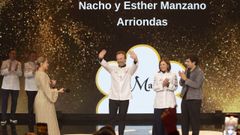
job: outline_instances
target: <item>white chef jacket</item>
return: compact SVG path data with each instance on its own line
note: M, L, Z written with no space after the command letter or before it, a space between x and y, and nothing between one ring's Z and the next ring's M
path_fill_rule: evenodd
M156 93L155 97L154 108L160 109L169 108L174 108L176 104L176 100L174 92L177 89L178 85L177 77L175 73L167 72L165 72L167 73L157 72L154 78L153 89ZM167 87L163 87L163 82L166 78L169 79L169 86Z
M28 61L30 62L26 62L24 65L24 69L25 85L25 90L28 91L37 91L37 88L35 80L35 73L34 71L36 70L37 66L34 62Z
M19 77L22 75L21 64L20 62L16 60L12 61L11 71L8 70L8 69L10 65L11 60L10 59L6 60L2 62L1 71L1 75L5 76L3 78L2 85L2 89L13 90L20 90ZM17 65L17 69L15 72L16 67Z
M122 100L120 101L132 99L131 86L131 78L133 74L134 74L137 69L138 65L138 63L135 64L135 63L130 67L125 67L111 66L103 59L100 64L110 73L111 77L111 88L109 94L109 99L116 100Z

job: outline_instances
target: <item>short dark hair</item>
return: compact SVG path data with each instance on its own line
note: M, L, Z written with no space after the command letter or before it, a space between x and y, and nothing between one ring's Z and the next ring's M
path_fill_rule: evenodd
M9 50L8 53L9 53L13 51L17 52L15 51L17 50L13 48Z
M124 51L117 51L116 53L116 57L118 54L123 54L126 60L126 52Z
M162 58L159 63L159 68L161 73L162 72L160 68L161 62L164 62L168 65L167 72L170 72L171 68L171 66L170 61L166 58Z
M185 58L185 60L190 59L192 61L190 62L195 62L195 65L198 65L199 63L199 59L197 55L193 54L188 54Z

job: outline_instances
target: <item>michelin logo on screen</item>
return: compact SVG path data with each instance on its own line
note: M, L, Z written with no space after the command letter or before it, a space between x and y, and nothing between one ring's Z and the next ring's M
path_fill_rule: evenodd
M131 82L133 99L130 100L129 109L128 108L128 113L153 113L154 108L153 108L155 93L153 89L152 88L154 76L159 70L159 68L160 54L152 47L148 45L140 44L142 45L137 45L130 48L128 52L130 51L134 51L138 56L139 62L139 66L137 70L133 76ZM101 93L105 95L98 103L97 107L96 108L96 113L99 114L105 114L109 112L108 103L109 102L108 93L110 89L111 85L111 79L110 75L104 68L100 67L96 75L96 84L98 89ZM172 66L171 72L178 74L178 71L182 71L184 70L184 66L182 64L175 61L171 61L171 68ZM181 113L180 106L181 103L180 92L182 88L180 84L175 92L177 104L177 113ZM133 60L131 59L129 54L127 54L127 65L131 65L133 64ZM116 61L109 61L110 66L111 65L117 65ZM180 78L178 76L178 82Z

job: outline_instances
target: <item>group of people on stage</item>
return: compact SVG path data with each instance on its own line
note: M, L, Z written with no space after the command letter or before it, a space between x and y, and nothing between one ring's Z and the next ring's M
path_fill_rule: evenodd
M162 117L170 109L176 109L176 98L174 92L178 86L178 81L182 88L181 96L182 98L181 109L182 113L181 118L182 135L188 135L190 126L191 126L194 135L199 135L200 119L200 112L202 97L202 87L204 79L204 72L200 69L198 57L194 55L188 55L185 60L186 71L180 71L178 75L181 77L180 81L177 80L177 75L171 71L171 65L168 59L162 59L159 63L159 71L154 75L153 89L156 93L154 105L154 121L152 135L170 135L169 131ZM28 98L28 103L29 121L33 120L33 114L35 109L37 123L47 123L49 135L60 135L60 132L57 120L54 104L58 97L59 93L64 93L64 88L59 89L55 89L56 81L50 79L46 72L49 66L47 58L43 57L37 58L36 52L32 51L28 54L29 60L24 65L25 88ZM119 135L124 135L124 131L126 122L126 117L129 105L129 100L132 99L131 88L131 78L137 70L139 63L137 55L132 51L129 53L131 58L133 59L133 63L130 67L126 65L126 52L122 51L118 51L116 54L116 60L119 66L111 66L104 58L107 52L106 50L102 50L98 55L99 62L109 73L111 76L111 88L109 94L109 117L111 126L114 128L117 123L117 118L118 116ZM9 50L9 59L2 62L1 69L1 75L3 75L2 88L1 92L2 98L2 114L1 125L3 126L7 124L8 119L6 115L9 95L11 95L11 112L9 122L13 124L18 123L15 115L20 86L19 78L22 74L21 63L16 60L16 50ZM175 122L175 129L176 127L176 120Z
M55 108L54 104L58 97L59 93L64 93L64 88L58 89L55 88L56 80L50 80L50 79L46 72L49 66L47 58L43 57L37 58L37 54L34 50L28 53L28 61L24 65L25 89L28 99L28 104L29 122L32 123L34 119L34 115L33 114L35 109L35 115L37 123L47 123L48 129L48 135L60 135L60 132L57 120ZM8 59L2 62L1 69L1 74L3 78L1 90L2 100L2 111L1 126L5 126L8 121L12 124L17 124L17 120L15 116L17 104L18 97L20 88L20 84L19 77L23 75L21 67L22 67L20 62L16 60L16 50L10 50L8 55L9 57ZM7 110L8 102L9 95L11 95L11 109L10 118L8 118L6 114ZM29 129L32 130L34 129Z
M178 86L178 82L182 86L181 97L182 97L181 110L182 111L181 118L182 135L188 135L190 127L191 126L193 135L199 135L200 121L200 112L202 97L202 88L204 80L204 75L203 71L199 68L199 60L197 56L193 55L188 55L185 59L186 71L179 71L180 81L177 80L177 75L171 71L171 66L170 61L166 59L162 59L159 63L159 70L154 77L153 89L156 93L154 105L154 118L152 134L155 135L163 135L178 134L176 127L176 120L170 117L176 117L170 115L169 120L173 123L175 127L175 131L168 128L173 124L166 124L162 117L171 107L175 112L169 114L176 114L176 102L176 98L174 92ZM126 53L123 51L118 51L116 54L116 60L119 66L110 66L104 58L107 52L106 50L102 50L98 56L100 64L108 71L111 76L111 88L109 94L109 110L110 118L112 127L114 128L116 124L118 114L119 118L118 123L119 126L118 131L120 135L124 135L124 131L125 127L127 111L128 111L129 101L132 97L131 90L131 78L137 69L139 62L137 55L132 51L129 53L131 58L135 61L133 63L130 67L126 65Z

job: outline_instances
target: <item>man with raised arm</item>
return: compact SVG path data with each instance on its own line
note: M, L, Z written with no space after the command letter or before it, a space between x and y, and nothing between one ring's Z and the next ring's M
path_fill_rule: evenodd
M109 109L111 125L115 128L117 115L119 115L119 135L124 135L125 124L125 120L127 113L129 104L129 100L132 98L131 89L131 78L137 69L138 65L138 59L136 54L132 51L130 52L130 56L134 61L132 65L133 66L127 67L126 64L126 53L123 51L118 51L116 54L116 60L118 64L118 66L112 66L108 64L106 60L104 60L104 57L107 52L106 50L102 50L99 54L98 59L99 57L100 64L110 73L111 77L111 88L109 94Z

